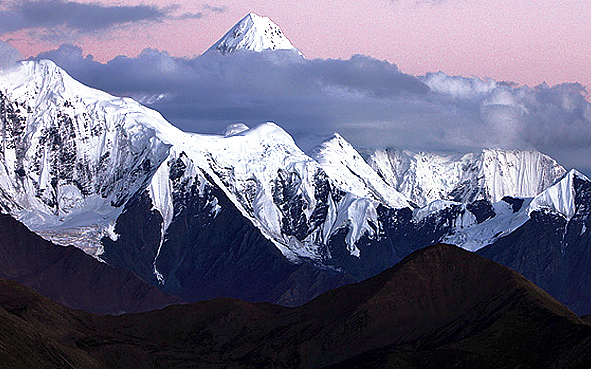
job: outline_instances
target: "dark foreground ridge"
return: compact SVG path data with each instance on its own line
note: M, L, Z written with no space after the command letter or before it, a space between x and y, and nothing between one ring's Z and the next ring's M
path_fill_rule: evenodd
M56 246L33 233L21 223L6 215L0 214L0 277L9 278L17 281L67 306L96 313L110 313L135 312L152 310L180 302L179 298L168 295L143 281L131 272L102 263L76 248Z
M328 366L343 368L439 368L443 367L474 368L588 368L591 364L591 326L519 274L486 259L453 246L440 244L417 251L392 268L366 281L332 290L298 308L288 308L266 303L251 303L233 299L217 299L191 304L170 306L159 311L117 316L98 316L64 307L8 279L0 281L0 360L6 368L42 367L47 368L171 368L320 368Z

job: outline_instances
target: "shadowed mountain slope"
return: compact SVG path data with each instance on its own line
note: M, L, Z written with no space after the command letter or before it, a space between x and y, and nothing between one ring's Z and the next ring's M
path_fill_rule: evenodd
M57 246L43 239L30 231L23 225L9 216L0 214L0 276L18 281L63 304L75 308L98 313L112 313L145 311L163 307L175 303L182 302L179 298L164 293L143 281L132 273L100 262L77 248Z
M580 175L573 175L571 187L566 187L572 195L572 217L566 217L558 213L542 209L532 212L528 221L522 226L510 234L499 239L494 243L478 251L479 254L506 266L522 274L578 314L591 314L591 247L591 232L587 231L591 228L591 182Z
M2 355L10 355L10 367L23 367L33 357L51 367L59 367L65 361L69 367L147 368L196 367L256 368L267 367L283 368L358 367L462 367L491 368L512 367L531 368L548 367L565 368L588 367L591 362L591 326L519 274L486 259L452 246L439 244L416 252L394 267L371 279L331 291L298 308L287 308L265 303L250 303L232 299L218 299L191 304L171 306L159 311L117 316L96 316L64 308L12 282L0 282L0 316L6 322L2 326Z

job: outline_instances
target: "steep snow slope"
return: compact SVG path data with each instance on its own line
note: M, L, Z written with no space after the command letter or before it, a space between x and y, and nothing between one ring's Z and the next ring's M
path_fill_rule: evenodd
M561 214L568 220L572 218L576 211L575 196L575 185L574 187L575 178L588 182L590 181L586 176L574 169L572 169L559 181L534 198L529 207L529 213L538 210L550 211Z
M351 254L358 255L358 250L355 245L358 239L366 233L375 234L377 227L376 207L380 202L370 191L359 189L359 183L346 184L337 172L326 172L320 164L302 151L285 131L273 123L266 123L251 129L229 129L227 135L210 135L190 134L190 145L178 144L171 151L169 161L178 159L183 154L186 158L186 166L192 168L189 175L200 183L208 182L223 190L241 212L270 239L287 258L293 261L305 258L319 261L331 256L325 246L332 235L341 228L347 228L346 246ZM170 183L169 169L161 167L151 182L150 191L155 206L164 217L163 234L165 233L172 216L172 201L174 189ZM383 184L391 197L390 202L392 206L405 207L409 204L394 190Z
M368 197L393 208L411 207L405 197L386 183L377 174L365 161L350 143L336 132L332 137L324 141L315 148L310 151L310 156L315 159L329 176L333 179L337 187L343 191L350 192L360 197Z
M494 242L498 239L509 234L521 226L529 219L528 204L532 199L521 200L510 198L503 198L505 199L492 204L485 200L480 200L483 205L488 207L490 213L486 219L480 222L472 211L474 211L474 204L459 204L463 210L461 221L456 221L453 228L450 233L442 238L442 242L448 242L459 246L469 251L476 251ZM522 205L517 211L514 207L514 201L523 201Z
M219 40L208 49L205 53L217 52L223 54L228 54L243 50L248 50L258 52L269 50L291 50L301 55L301 54L291 43L276 24L266 17L262 17L254 13L250 13L235 25Z
M60 244L73 244L92 254L100 254L100 239L116 219L127 199L146 184L166 156L170 145L160 138L166 130L167 135L176 130L157 113L129 99L117 98L80 84L50 61L24 62L18 67L9 71L0 72L0 115L3 141L0 150L0 202L4 211L12 214L36 232Z
M368 159L369 164L377 171L384 180L419 206L423 206L438 199L466 202L483 199L498 203L504 196L519 197L534 197L552 184L567 171L551 158L537 151L526 151L486 149L476 153L442 155L430 153L415 153L405 150L388 150L377 150Z

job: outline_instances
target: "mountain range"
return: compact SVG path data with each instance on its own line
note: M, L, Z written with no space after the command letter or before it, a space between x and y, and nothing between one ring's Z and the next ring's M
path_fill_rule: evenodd
M89 262L130 274L155 301L141 305L128 301L99 308L77 303L74 296L61 296L59 301L94 312L138 311L181 300L194 301L217 297L230 297L298 306L333 288L375 276L417 250L442 241L452 243L515 269L579 314L591 313L588 238L591 181L576 170L568 171L549 156L536 151L489 149L466 154L413 153L407 150L360 150L336 133L305 153L278 124L269 122L253 127L233 123L220 136L182 132L154 111L128 98L119 98L83 85L50 61L27 61L0 73L0 115L3 139L0 151L0 209L43 238L58 245L77 247L87 253ZM201 57L232 57L232 53L285 53L303 58L272 21L250 13ZM37 276L18 279L51 297L57 294ZM5 265L2 276L16 275ZM163 292L154 292L149 285L159 288Z

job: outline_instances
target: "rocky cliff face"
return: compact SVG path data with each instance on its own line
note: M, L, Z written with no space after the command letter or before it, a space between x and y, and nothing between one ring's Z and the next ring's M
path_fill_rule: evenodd
M132 199L118 220L115 231L119 236L115 242L108 238L103 239L105 253L101 257L108 262L130 270L166 291L194 301L213 297L232 296L254 301L273 301L292 306L299 305L329 289L354 281L351 276L324 268L319 269L308 259L291 262L238 208L208 174L198 169L185 153L181 152L177 157L172 156L163 165L149 188ZM280 199L276 189L273 198L278 207L295 214L304 205L289 207L300 199L296 190L283 186ZM289 237L305 236L309 229L308 220L303 215L301 223L281 223L281 229ZM285 185L280 171L274 185Z

